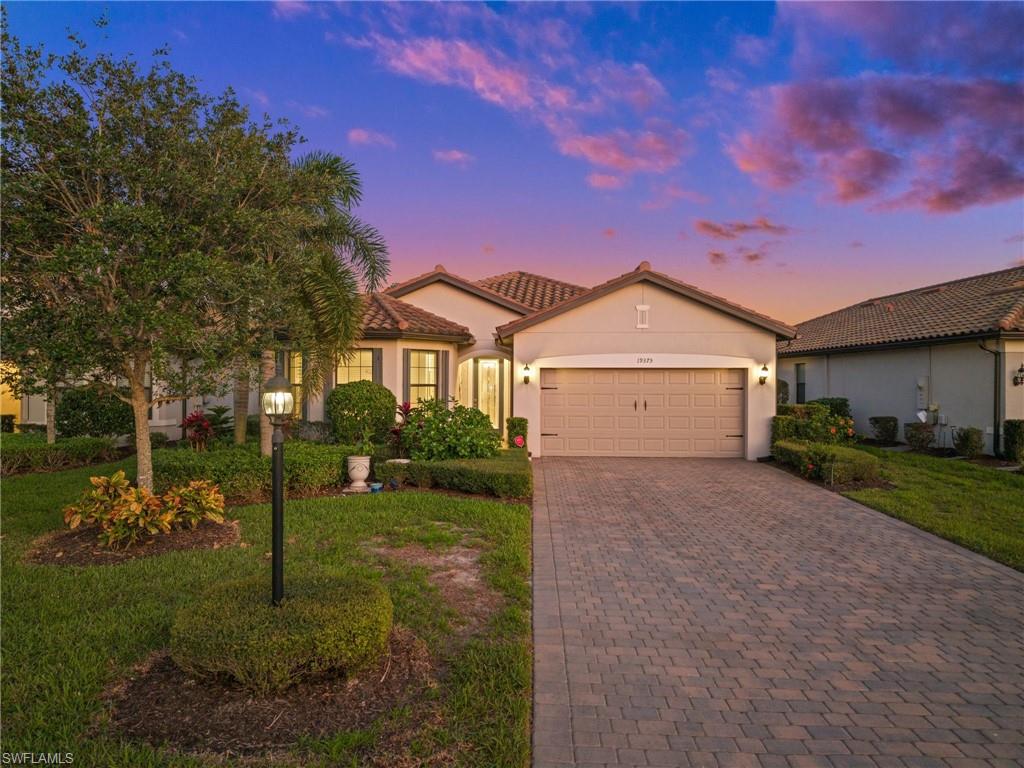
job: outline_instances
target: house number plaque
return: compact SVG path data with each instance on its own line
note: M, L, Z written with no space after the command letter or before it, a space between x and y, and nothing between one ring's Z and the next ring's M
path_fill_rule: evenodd
M651 356L640 356L636 358L636 365L652 365L654 362L654 358Z

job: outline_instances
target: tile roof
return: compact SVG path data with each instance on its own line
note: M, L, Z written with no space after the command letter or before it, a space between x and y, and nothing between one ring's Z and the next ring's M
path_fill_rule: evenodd
M373 293L365 297L365 306L362 323L362 336L367 337L441 337L464 343L472 342L473 336L467 327L444 318L383 293Z
M748 322L774 332L779 337L790 338L796 334L796 329L781 322L661 273L652 270L649 262L643 261L633 270L548 307L500 326L497 330L499 338L510 336L519 331L636 282L647 281Z
M797 324L798 336L791 341L778 343L778 354L787 356L806 353L972 335L1006 332L1024 332L1024 265L876 298Z
M443 282L522 314L527 314L532 311L531 307L481 284L473 282L447 271L443 264L437 264L433 270L388 287L386 293L395 297L401 297L433 283Z
M587 288L524 271L512 271L506 273L489 277L476 281L476 284L508 297L536 311L545 309L564 300L586 292Z

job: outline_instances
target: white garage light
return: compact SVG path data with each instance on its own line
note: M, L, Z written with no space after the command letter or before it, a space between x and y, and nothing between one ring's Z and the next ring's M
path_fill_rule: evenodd
M528 365L525 365L523 369L523 384L530 384L530 369Z

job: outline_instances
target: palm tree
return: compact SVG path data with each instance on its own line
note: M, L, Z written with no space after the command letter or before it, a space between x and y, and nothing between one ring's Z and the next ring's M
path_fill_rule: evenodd
M386 243L375 228L358 219L351 210L362 200L361 182L355 166L334 153L313 152L292 163L298 237L291 247L275 257L280 284L276 287L275 305L280 309L280 322L270 330L273 337L287 339L289 346L303 351L303 398L320 393L337 360L347 352L358 337L362 308L361 292L377 290L386 278L390 267ZM275 353L263 348L238 364L235 382L235 442L244 442L251 377L258 353L260 380L264 381L275 373ZM271 427L267 418L260 414L260 443L263 454L270 454ZM253 334L254 338L269 338L266 334Z

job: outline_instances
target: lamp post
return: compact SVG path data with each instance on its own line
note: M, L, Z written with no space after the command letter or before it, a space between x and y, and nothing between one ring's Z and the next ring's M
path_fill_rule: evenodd
M290 382L281 375L276 375L264 384L262 396L262 407L274 428L272 439L272 605L279 605L284 596L283 567L283 551L284 525L283 510L284 504L283 481L284 457L284 435L281 428L291 415L294 404L294 398Z

